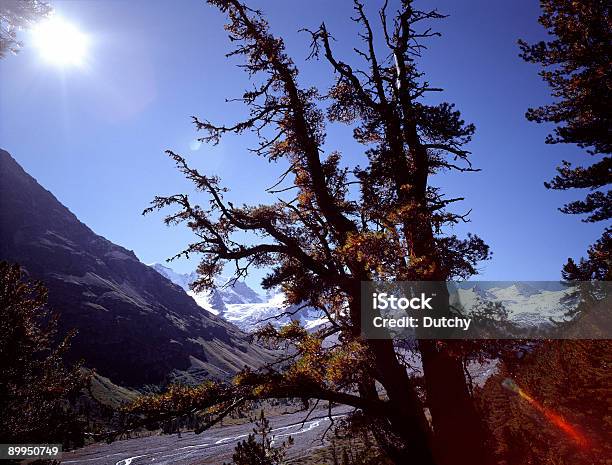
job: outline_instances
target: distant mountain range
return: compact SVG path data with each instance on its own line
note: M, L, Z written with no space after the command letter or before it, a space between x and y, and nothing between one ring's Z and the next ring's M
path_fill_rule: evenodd
M148 265L185 290L204 309L234 324L244 331L251 332L265 324L270 323L277 328L296 319L308 329L312 329L324 323L320 313L311 307L301 308L286 305L284 295L280 292L263 297L242 281L238 281L232 284L228 283L227 278L219 277L215 280L215 289L199 293L192 291L190 287L197 277L196 272L181 274L166 266L158 263Z
M188 287L198 278L195 272L182 274L165 265L154 263L149 266L182 288L193 297L200 307L234 324L244 331L250 332L269 322L277 328L297 319L307 329L319 328L327 320L316 310L308 307L297 311L295 306L287 307L282 292L262 297L241 280L230 286L225 278L218 278L215 282L215 289L197 294ZM456 284L458 297L464 309L468 310L481 301L501 303L507 311L510 320L521 327L536 327L550 324L551 320L562 321L568 308L563 299L570 291L561 282L549 281L467 281Z
M62 333L76 327L78 333L72 342L70 356L118 384L133 387L162 384L172 381L195 382L207 378L228 378L245 366L256 367L270 359L270 353L249 342L245 334L232 324L202 309L184 290L184 284L175 285L161 273L140 262L133 252L115 244L96 234L21 168L8 152L0 149L0 259L21 264L32 278L41 280L48 286L50 306L60 314L59 326ZM237 303L243 290L235 288ZM231 295L227 294L224 301L232 302ZM213 298L209 305L218 305Z
M181 274L167 266L155 263L150 266L186 291L204 309L240 327L243 331L250 332L268 322L274 326L279 327L293 320L297 320L308 329L318 328L327 320L315 309L307 308L297 311L295 306L286 307L283 293L272 294L264 298L240 280L233 285L227 285L227 279L219 278L215 281L216 289L197 294L188 287L197 277L196 272ZM570 291L561 282L549 281L467 281L456 284L457 296L466 311L481 301L502 303L509 314L509 319L519 326L532 327L549 324L551 320L561 321L568 310L567 303L562 301ZM279 319L274 317L283 314Z

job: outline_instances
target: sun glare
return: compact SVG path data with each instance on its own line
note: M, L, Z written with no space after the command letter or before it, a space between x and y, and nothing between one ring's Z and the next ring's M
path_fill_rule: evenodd
M41 56L45 61L58 66L79 66L84 64L89 46L90 41L87 35L82 32L73 24L60 17L54 16L43 21L34 27L32 31L33 41Z

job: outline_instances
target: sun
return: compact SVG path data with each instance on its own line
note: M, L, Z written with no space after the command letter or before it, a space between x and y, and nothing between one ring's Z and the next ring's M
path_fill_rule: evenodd
M44 60L54 65L62 67L71 66L82 66L85 62L90 43L89 37L81 31L75 25L60 17L56 16L52 16L36 25L32 30L33 43Z

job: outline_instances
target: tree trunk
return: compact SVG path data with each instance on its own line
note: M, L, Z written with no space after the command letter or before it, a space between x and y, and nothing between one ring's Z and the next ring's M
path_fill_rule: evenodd
M431 414L434 432L434 456L438 465L483 465L488 463L485 441L486 436L483 424L479 417L468 388L462 360L459 354L452 354L453 346L457 346L460 341L454 340L446 340L442 342L438 340L422 339L419 343L427 397L427 403ZM449 296L446 283L442 282L437 288L433 306L440 314L434 317L448 316L448 300Z
M437 342L428 340L419 343L421 352L427 395L427 402L432 416L434 431L436 464L441 465L484 464L488 463L486 449L484 443L485 436L483 427L469 394L467 388L461 360L448 354L444 348L440 349L436 346Z
M432 439L429 426L422 405L417 396L414 387L410 381L405 367L399 363L391 340L371 340L370 346L374 353L379 380L384 387L389 400L391 414L389 419L392 430L401 440L406 445L395 454L399 457L393 459L399 464L416 464L430 465L435 463L432 451Z
M372 431L379 444L386 454L395 464L400 465L412 464L417 465L435 465L431 446L432 442L431 431L422 405L410 380L405 367L399 362L393 344L392 340L366 340L368 347L374 358L373 374L367 379L363 379L359 386L360 395L365 398L379 398L375 383L376 379L384 388L388 398L388 407L383 417L380 412L363 412L374 419L374 427ZM349 306L354 321L360 321L361 303L361 291L360 286L356 284ZM357 324L354 328L354 336L359 337L361 329ZM385 424L380 426L381 418L388 420L382 420Z
M461 358L450 353L450 348L460 341L446 340L442 343L438 340L431 339L431 335L427 335L419 343L425 383L427 402L432 419L434 434L434 456L438 465L483 465L488 463L487 456L485 428L476 411L473 400L469 392ZM450 316L449 294L446 282L447 276L443 273L435 246L435 239L426 206L422 206L423 213L418 222L405 224L405 234L411 247L410 254L412 259L423 264L427 263L431 272L420 278L433 284L427 290L432 291L434 314L428 313L435 318ZM444 338L444 331L439 329L435 333Z

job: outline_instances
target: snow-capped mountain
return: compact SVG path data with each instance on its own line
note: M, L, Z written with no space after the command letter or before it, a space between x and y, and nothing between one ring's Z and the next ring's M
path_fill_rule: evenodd
M241 328L255 328L260 326L269 322L275 327L279 327L289 323L294 320L298 321L307 329L313 329L324 323L325 319L321 317L321 312L311 308L301 308L294 306L287 306L285 302L285 296L281 293L277 293L266 301L257 303L249 303L227 304L225 306L227 310L222 316L226 320L235 324Z
M189 286L197 277L196 272L187 273L183 274L175 272L172 268L163 265L158 263L148 265L151 267L163 276L170 280L170 281L184 289L186 291L190 291Z
M509 320L520 326L537 327L544 324L549 324L551 319L558 321L562 321L571 304L566 298L573 291L560 283L550 282L541 283L537 282L479 282L477 283L465 283L457 288L457 297L460 304L467 313L480 302L493 302L502 304L507 311Z
M175 271L171 268L158 263L148 265L175 284L184 289L187 294L194 298L194 299L199 306L216 315L224 315L227 309L226 305L242 304L249 303L259 303L263 301L262 297L249 287L243 282L237 282L231 286L227 286L227 281L219 276L215 281L216 289L203 292L195 292L189 287L197 278L197 273L195 272L181 274Z
M322 323L320 312L310 308L299 309L294 306L286 306L283 293L277 293L264 298L241 280L233 284L229 284L227 279L220 277L215 280L216 289L196 293L190 289L190 285L197 277L195 272L182 274L158 263L148 265L177 285L183 288L196 302L202 308L234 324L244 331L249 332L269 322L276 327L280 327L294 320L298 320L308 329L313 328Z

